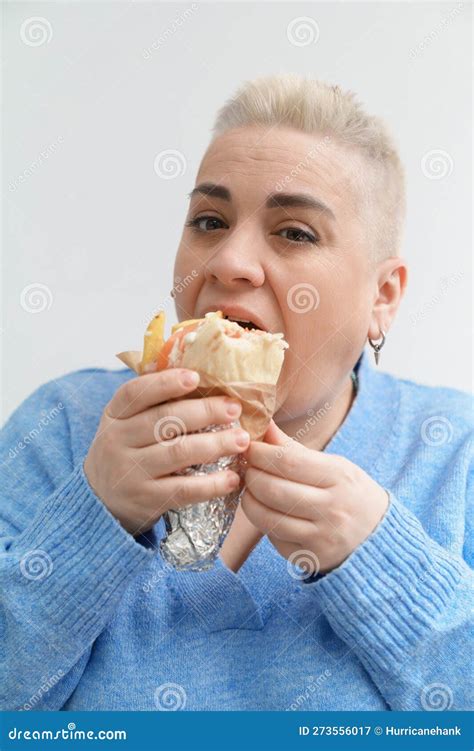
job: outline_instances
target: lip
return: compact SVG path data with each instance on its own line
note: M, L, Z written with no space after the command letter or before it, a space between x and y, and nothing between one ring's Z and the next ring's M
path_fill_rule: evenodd
M265 324L262 317L261 317L253 310L248 309L243 306L216 302L215 304L206 306L203 311L197 317L203 317L208 312L212 312L220 310L226 316L230 318L236 317L247 321L251 321L264 331L269 332L270 328Z

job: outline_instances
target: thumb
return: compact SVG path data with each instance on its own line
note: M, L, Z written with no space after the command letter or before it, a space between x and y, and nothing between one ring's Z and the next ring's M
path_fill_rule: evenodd
M268 427L262 439L265 442L274 445L286 445L289 439L288 435L277 426L272 418Z

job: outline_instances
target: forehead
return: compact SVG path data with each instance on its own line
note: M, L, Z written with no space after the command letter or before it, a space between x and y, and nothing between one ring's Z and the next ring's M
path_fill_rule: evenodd
M259 188L267 193L275 190L290 191L299 188L317 191L319 195L336 200L345 196L345 200L353 198L355 178L361 171L361 159L358 153L339 144L329 136L309 134L287 127L248 126L230 130L214 139L206 151L199 168L196 183L206 180L244 189L250 193L252 188Z

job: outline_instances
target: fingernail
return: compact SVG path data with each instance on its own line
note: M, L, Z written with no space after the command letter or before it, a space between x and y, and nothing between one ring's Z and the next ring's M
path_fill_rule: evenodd
M227 414L230 416L237 416L241 411L241 404L235 401L228 401L226 409Z
M236 444L240 447L244 447L248 444L250 437L248 432L241 430L240 430L235 433L235 440Z
M199 374L194 371L189 371L182 374L181 379L182 383L185 387L189 387L195 385L199 382L200 378Z
M240 483L240 479L239 476L234 473L230 475L229 474L227 486L230 490L237 488Z

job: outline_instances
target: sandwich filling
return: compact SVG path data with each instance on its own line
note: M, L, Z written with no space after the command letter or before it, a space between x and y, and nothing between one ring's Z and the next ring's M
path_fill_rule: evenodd
M164 344L158 356L157 371L169 367L186 367L201 368L206 371L217 361L225 368L226 364L237 377L241 376L243 380L255 380L255 382L272 382L275 374L279 373L283 360L283 352L288 346L281 333L273 334L258 328L252 321L240 321L223 318L221 311L207 313L204 318L178 324L173 334Z

